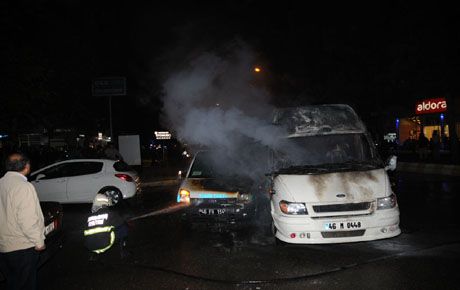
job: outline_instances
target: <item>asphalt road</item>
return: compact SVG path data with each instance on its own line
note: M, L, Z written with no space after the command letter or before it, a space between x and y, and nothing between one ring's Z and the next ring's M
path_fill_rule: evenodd
M161 210L161 214L136 221L130 231L129 246L133 256L127 260L120 260L116 247L112 249L97 262L88 261L89 255L83 246L82 229L84 225L84 216L90 209L90 205L69 205L64 207L65 232L66 236L64 247L39 270L39 281L41 289L352 289L459 289L460 276L456 270L460 255L460 233L459 220L456 214L460 191L460 180L447 177L410 174L395 175L395 190L398 195L403 233L395 238L377 241L348 244L277 246L269 231L269 215L264 219L262 215L260 224L237 232L221 233L204 229L191 231L180 223L180 210L174 206L175 185L146 187L137 201L119 210L128 215L137 215ZM4 283L0 283L0 289L4 289Z

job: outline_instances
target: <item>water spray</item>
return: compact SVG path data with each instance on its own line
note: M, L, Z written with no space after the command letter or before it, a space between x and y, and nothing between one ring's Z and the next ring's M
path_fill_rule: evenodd
M188 206L186 203L173 203L175 204L171 204L164 208L152 211L142 215L131 218L129 221L132 221L141 219L149 217L154 216L175 212L184 208Z

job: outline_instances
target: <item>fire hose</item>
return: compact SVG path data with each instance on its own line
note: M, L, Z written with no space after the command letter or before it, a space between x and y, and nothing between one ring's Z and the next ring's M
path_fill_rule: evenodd
M105 265L108 266L130 266L141 269L145 269L174 275L196 280L215 283L234 285L252 285L275 284L285 282L299 281L317 278L327 275L370 264L400 257L410 253L414 253L449 245L460 244L460 241L453 241L451 242L438 244L428 247L406 251L390 255L383 256L357 263L353 263L327 270L315 273L291 277L286 277L269 279L253 280L227 280L200 276L153 265L134 263L121 263L114 265ZM173 204L173 205L138 216L132 218L128 221L133 221L149 217L172 212L179 210L187 206L183 204Z
M191 274L152 265L133 263L106 264L102 263L104 266L111 267L129 266L141 269L144 269L171 274L195 280L216 283L232 285L254 285L273 284L306 280L317 278L331 274L370 264L401 257L410 253L415 253L423 251L451 245L460 244L460 240L458 241L452 241L448 243L442 243L427 247L411 250L410 250L395 254L379 257L361 262L357 263L353 263L327 270L315 273L291 277L286 277L261 280L229 280L206 277Z
M133 217L127 220L129 222L145 218L173 212L177 211L187 206L186 204L180 203L176 203L167 207L149 212L148 213Z

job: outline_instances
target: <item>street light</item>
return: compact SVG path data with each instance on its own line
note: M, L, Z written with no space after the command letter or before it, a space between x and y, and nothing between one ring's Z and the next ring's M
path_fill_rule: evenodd
M255 68L254 66L254 72L259 73L263 70L261 68L256 66Z

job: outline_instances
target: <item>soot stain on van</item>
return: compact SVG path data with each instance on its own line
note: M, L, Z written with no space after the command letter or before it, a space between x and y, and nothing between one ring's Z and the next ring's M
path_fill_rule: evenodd
M354 183L360 183L368 181L377 182L378 182L378 180L376 176L374 175L372 171L355 171L353 172L347 172L346 175L349 180Z
M375 183L379 182L377 178L372 172L366 171L357 171L355 172L347 172L341 175L343 185L352 200L359 199L366 199L364 200L372 199L373 195L373 191L371 186L368 186L369 182ZM353 184L352 188L355 189L350 193L350 184Z
M326 190L327 182L329 182L332 177L332 175L328 174L324 174L322 175L312 175L308 176L309 180L312 184L315 189L315 192L319 198L323 195L325 188Z

